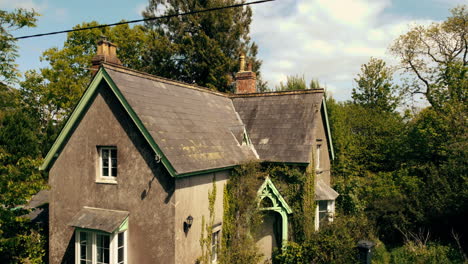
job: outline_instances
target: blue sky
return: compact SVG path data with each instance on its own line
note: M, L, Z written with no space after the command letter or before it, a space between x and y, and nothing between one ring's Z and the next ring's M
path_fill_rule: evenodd
M448 10L459 4L466 4L465 0L279 0L255 6L251 28L252 39L259 45L259 58L263 60L262 75L271 88L278 85L280 81L284 81L288 75L302 75L308 80L317 77L338 100L349 100L354 84L353 79L360 70L360 65L367 62L371 56L385 59L389 65L398 63L387 53L387 48L397 36L407 31L411 24L427 24L444 20L450 14ZM41 33L69 29L82 22L95 20L101 23L117 22L123 19L129 20L141 18L141 13L148 1L143 0L83 0L79 1L41 0L0 0L0 9L9 10L19 7L33 8L41 14L36 28L22 30L14 32L15 36ZM66 34L44 37L20 40L18 44L20 48L20 56L17 61L20 71L24 71L46 66L39 58L44 50L51 47L62 47Z

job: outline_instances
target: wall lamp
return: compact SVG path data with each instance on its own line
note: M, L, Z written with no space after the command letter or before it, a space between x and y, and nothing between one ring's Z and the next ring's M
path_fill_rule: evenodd
M190 215L189 215L184 222L184 232L187 233L188 233L189 229L191 228L193 221L193 217Z

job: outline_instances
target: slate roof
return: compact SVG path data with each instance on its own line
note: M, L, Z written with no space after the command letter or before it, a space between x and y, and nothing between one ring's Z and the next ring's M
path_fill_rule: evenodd
M129 212L125 211L108 210L104 209L96 208L84 207L75 215L69 225L75 227L89 229L98 230L103 231L109 233L116 231L129 215Z
M119 66L104 63L87 89L44 160L41 169L49 169L66 142L75 124L86 110L100 82L107 82L112 90L155 152L159 156L171 175L175 177L184 176L233 167L249 160L257 160L307 164L311 162L311 153L313 141L313 132L315 117L319 116L324 90L311 90L235 95L216 92L196 86L158 77ZM252 145L244 144L245 139L250 139Z
M306 91L283 92L243 95L236 95L233 99L234 105L245 125L249 136L261 160L277 162L309 163L311 159L311 153L313 141L313 130L315 117L320 114L320 107L322 102L323 90L304 90Z
M245 161L256 158L250 147L241 145L242 141L238 142L240 131L244 131L244 126L237 114L231 99L227 95L140 73L123 68L104 65L105 69L125 98L141 120L146 128L178 174L187 173L237 165Z

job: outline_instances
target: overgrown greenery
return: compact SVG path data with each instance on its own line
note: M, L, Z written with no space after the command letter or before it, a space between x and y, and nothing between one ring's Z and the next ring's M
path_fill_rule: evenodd
M249 163L236 168L232 174L225 188L223 206L224 210L223 221L222 244L221 248L220 263L229 264L258 263L261 256L257 251L255 236L255 232L261 220L261 215L257 209L257 191L266 175L265 173L261 172L259 163Z
M307 85L304 76L287 76L287 79L285 83L282 82L277 86L275 88L276 91L290 91L299 90L314 89L318 89L323 88L325 87L321 87L319 82L318 79L312 79L308 87Z
M0 263L44 263L46 254L45 247L47 239L39 228L24 216L30 212L22 206L36 193L46 187L46 177L37 170L41 162L40 148L43 137L38 120L36 115L30 112L19 91L8 86L17 82L19 74L14 61L17 56L17 46L11 35L10 31L24 27L30 27L35 25L37 13L21 9L10 12L0 10L0 65L1 69L0 92Z

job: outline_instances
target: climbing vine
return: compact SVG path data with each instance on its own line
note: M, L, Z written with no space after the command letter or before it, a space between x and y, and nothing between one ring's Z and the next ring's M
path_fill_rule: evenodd
M305 241L314 232L314 217L315 213L314 198L314 174L307 171L304 167L252 162L240 166L236 168L224 190L224 198L223 205L224 211L222 245L220 263L258 263L262 257L256 246L255 233L259 228L263 215L258 209L257 191L268 175L292 210L293 214L289 216L291 236L288 240L299 242Z
M215 206L217 189L216 184L216 178L214 175L212 183L212 191L208 191L208 195L209 207L208 205L209 213L209 219L207 224L205 220L205 216L202 216L201 232L201 236L199 241L200 243L202 255L198 258L197 262L201 264L207 264L211 263L211 261L213 254L211 246L213 229L215 218ZM206 235L205 233L206 230Z

